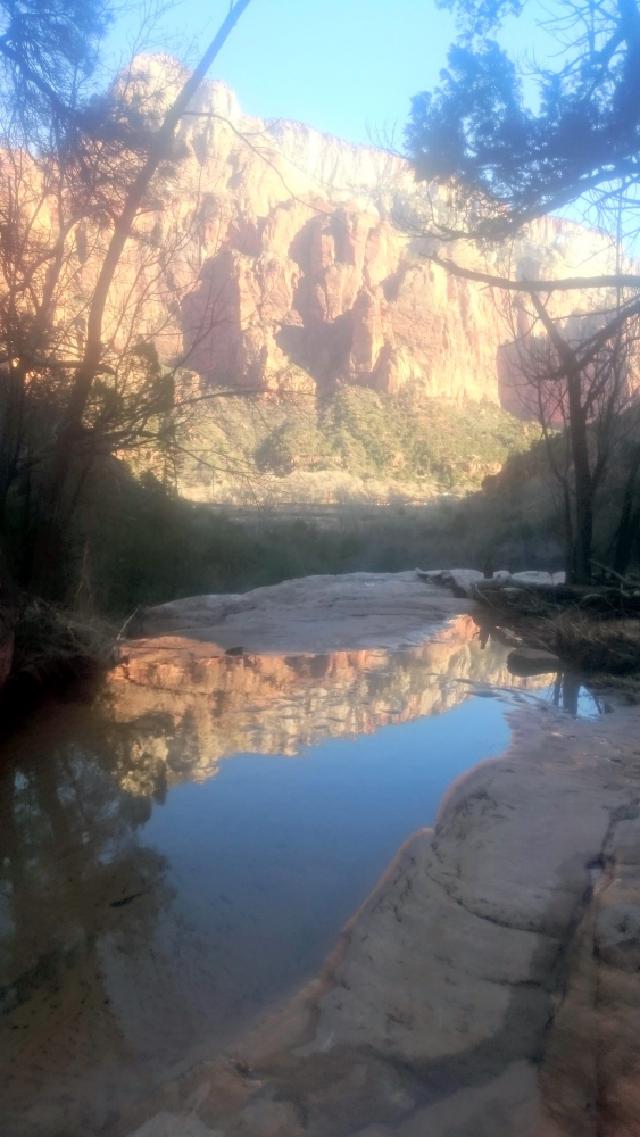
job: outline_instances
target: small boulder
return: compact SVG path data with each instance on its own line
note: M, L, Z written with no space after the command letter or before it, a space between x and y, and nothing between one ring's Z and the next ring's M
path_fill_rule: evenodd
M484 579L483 574L477 570L465 569L427 570L416 569L417 576L426 582L440 584L449 588L456 597L472 597L474 584Z
M460 597L472 597L474 585L484 579L483 573L477 570L465 569L452 569L443 571L441 575L442 582L449 587L455 596Z
M560 583L564 583L565 575L563 572L552 573L544 571L522 571L511 574L511 580L519 582L523 584L529 583L539 585L555 585Z
M443 570L424 570L417 567L415 571L418 578L421 580L432 582L442 582Z

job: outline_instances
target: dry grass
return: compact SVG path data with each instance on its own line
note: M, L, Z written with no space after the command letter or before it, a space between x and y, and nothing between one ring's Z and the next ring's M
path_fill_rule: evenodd
M566 611L554 619L556 649L560 657L570 659L584 670L614 673L626 673L640 669L640 619L636 618L600 620Z
M30 599L20 613L16 626L13 676L22 680L27 679L38 685L84 677L111 662L113 658L114 631L112 627L103 621L78 615L36 599Z
M573 668L584 671L615 675L626 674L640 670L640 618L622 618L618 619L590 616L573 607L552 616L535 621L527 638L531 640L536 639L540 646L552 651Z

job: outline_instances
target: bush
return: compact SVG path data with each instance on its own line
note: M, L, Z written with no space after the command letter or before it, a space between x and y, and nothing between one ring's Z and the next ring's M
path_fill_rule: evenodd
M231 401L218 399L202 409L188 430L186 449L204 458L200 470L194 458L181 461L180 482L192 492L193 484L207 482L206 460L223 468L226 461L231 476L240 463L248 479L267 473L283 479L297 472L347 471L352 477L418 484L452 491L479 487L485 474L499 468L511 452L528 446L535 433L534 428L515 419L495 405L479 403L461 405L450 400L395 398L363 387L343 385L328 399L293 394L277 399ZM224 477L218 478L218 501L230 484Z

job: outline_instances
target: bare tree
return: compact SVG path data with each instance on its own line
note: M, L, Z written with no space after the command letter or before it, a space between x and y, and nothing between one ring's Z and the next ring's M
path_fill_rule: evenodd
M626 345L634 341L640 310L640 276L636 262L622 257L622 249L637 246L639 192L637 73L640 56L640 11L637 0L597 3L586 0L554 0L530 4L551 47L546 61L513 59L493 37L507 17L523 9L507 0L442 0L457 16L458 35L436 88L415 96L407 137L417 176L439 183L419 228L429 238L427 255L447 271L525 301L543 338L526 363L533 383L546 393L538 408L544 426L547 398L554 402L566 434L565 527L572 526L567 567L576 580L589 580L594 499L602 485L612 438L620 433L622 377L631 362ZM517 270L508 252L512 242L534 220L567 207L598 235L602 253L596 266L584 257L584 271ZM629 490L633 498L635 451L628 447L619 453L629 463ZM528 98L534 84L538 98Z
M548 300L534 291L515 302L506 301L515 353L515 363L523 387L521 397L526 408L540 423L551 473L560 490L565 546L567 580L584 584L591 579L592 569L594 518L597 499L613 461L620 458L631 421L623 416L633 401L631 369L637 345L638 325L637 320L625 320L618 325L616 333L603 339L597 330L585 344L583 326L573 327L571 319L558 320L551 315Z
M160 367L155 343L163 328L148 322L149 300L161 287L168 264L190 237L185 228L164 215L161 235L153 234L152 212L181 160L178 128L205 76L251 0L235 0L192 73L177 71L173 91L156 92L151 107L139 106L126 75L119 77L105 97L81 100L74 87L57 88L51 66L34 71L28 52L12 52L11 75L32 97L31 113L16 126L5 99L0 176L0 364L3 369L2 398L3 428L0 434L0 519L6 532L9 510L22 512L29 538L20 552L22 576L44 593L58 594L67 571L61 564L65 531L75 510L84 480L97 459L129 448L168 441L173 430L176 370Z

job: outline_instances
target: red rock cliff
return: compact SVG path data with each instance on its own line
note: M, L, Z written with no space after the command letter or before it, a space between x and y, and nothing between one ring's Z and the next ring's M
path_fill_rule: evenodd
M114 289L114 315L122 318L116 298L146 291L145 330L157 328L161 352L167 360L180 360L205 383L231 383L264 390L314 389L341 380L368 385L391 394L413 387L428 396L507 401L504 365L499 379L500 349L510 336L493 291L450 275L421 257L420 243L392 223L417 201L445 210L445 197L415 185L409 164L382 151L352 146L293 122L264 122L243 116L231 91L216 81L203 86L183 124L179 141L185 157L163 186L161 207L138 220L138 248L171 249L157 285L150 286L150 270L140 270L134 241L120 269L119 288ZM595 236L573 224L547 219L535 225L511 252L511 270L567 271L606 255ZM162 57L142 57L134 62L129 91L161 90L168 101L177 78L177 63Z

